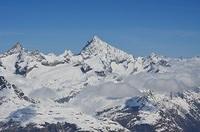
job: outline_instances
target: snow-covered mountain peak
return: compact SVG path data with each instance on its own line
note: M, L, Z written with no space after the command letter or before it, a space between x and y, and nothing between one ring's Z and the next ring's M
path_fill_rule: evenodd
M156 57L159 56L157 53L153 52L149 55L152 57Z
M131 55L130 55L123 51L112 46L98 37L96 36L94 36L91 41L88 42L86 46L82 49L80 54L85 58L88 58L92 56L97 56L102 60L106 59L110 61L123 61L124 58L130 58Z
M152 52L149 57L152 58L163 58L165 57L161 55L154 52Z
M12 48L7 51L8 54L13 54L21 52L23 50L23 46L19 43L21 42L17 42Z
M163 60L167 61L167 58L166 57L153 52L153 53L150 54L147 58L155 62L156 63L162 60L165 61Z
M85 63L87 63L90 67L96 71L105 71L103 70L110 72L117 68L114 66L115 67L111 67L116 64L116 65L120 64L124 65L121 67L127 67L127 65L129 62L133 62L134 60L133 56L128 54L125 52L112 46L106 42L100 39L99 37L95 36L94 36L91 41L89 41L85 47L82 50L80 54L82 57ZM123 63L125 64L122 64Z
M85 54L86 53L90 54L95 53L92 51L105 50L106 50L108 46L108 44L102 40L97 36L94 36L91 40L87 42L86 46L81 50L81 54Z

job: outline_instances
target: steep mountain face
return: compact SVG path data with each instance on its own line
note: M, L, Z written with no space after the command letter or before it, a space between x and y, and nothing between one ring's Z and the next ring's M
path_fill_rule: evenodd
M122 64L118 67L125 69L127 69L130 62L134 62L134 60L133 56L129 55L126 53L118 49L111 46L107 43L102 40L96 36L94 36L94 38L90 41L89 41L87 45L82 49L80 54L84 60L85 64L86 63L93 69L98 73L99 72L112 72L117 67L114 65Z
M0 131L95 131L164 131L200 131L200 63L200 58L196 57L188 59L167 58L153 53L149 56L145 57L135 57L110 45L96 36L91 39L78 55L66 50L62 55L48 54L44 54L37 51L29 51L24 49L19 42L6 52L0 55Z
M20 52L23 51L23 47L22 46L18 41L11 49L6 52L7 55L15 54Z
M156 97L158 96L151 93L149 93L142 97L135 97L128 100L127 100L125 104L126 104L124 108L119 107L111 108L107 111L104 111L98 112L98 116L108 117L117 122L131 131L187 131L198 131L200 130L199 125L200 125L199 118L200 112L199 93L189 92L183 92L185 93L178 94L172 98L171 99L167 97ZM196 99L196 95L198 96ZM190 124L192 123L193 125Z
M80 54L84 57L82 58L89 58L93 56L98 56L101 60L109 62L110 61L116 61L118 63L122 62L133 59L133 56L126 53L125 52L118 49L114 47L113 47L96 36L94 36L92 40L88 42L88 44L82 49Z
M21 89L18 89L15 85L11 84L2 76L0 76L0 90L1 94L0 98L1 98L0 102L1 106L3 103L6 103L10 101L14 102L17 101L26 101L31 103L35 103L37 102L32 99L26 96Z

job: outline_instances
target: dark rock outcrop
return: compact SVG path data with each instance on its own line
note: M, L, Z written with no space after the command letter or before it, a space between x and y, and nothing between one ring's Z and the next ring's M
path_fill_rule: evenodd
M53 123L51 124L46 122L45 124L41 124L40 126L43 126L39 128L35 125L37 124L31 123L29 124L24 127L23 128L20 124L20 122L16 122L12 120L10 120L10 121L6 123L2 122L0 122L0 127L2 132L72 132L81 130L74 124L71 124L66 122L62 123L59 122L55 124Z
M24 100L29 102L32 103L37 103L37 101L33 100L35 99L30 98L24 94L22 90L18 88L14 85L9 83L3 76L0 76L0 93L1 91L1 90L5 89L9 89L11 91L9 92L14 92L17 97Z

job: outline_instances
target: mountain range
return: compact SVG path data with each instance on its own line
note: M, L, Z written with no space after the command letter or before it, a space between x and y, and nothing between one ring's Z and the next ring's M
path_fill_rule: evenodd
M146 57L136 57L112 46L95 35L82 49L79 54L74 54L69 50L65 50L63 54L57 55L53 53L46 54L38 51L30 51L26 49L18 42L8 51L0 54L0 131L15 131L19 132L24 131L49 131L53 132L65 131L69 132L78 131L112 131L155 132L153 131L162 132L191 132L196 132L200 131L200 57L184 58L170 58L153 53Z

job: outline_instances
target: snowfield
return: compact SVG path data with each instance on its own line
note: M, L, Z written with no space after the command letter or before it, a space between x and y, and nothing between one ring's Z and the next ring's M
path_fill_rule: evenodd
M37 51L27 51L18 43L5 53L0 54L0 131L25 131L29 130L42 131L110 131L164 131L191 131L196 132L200 131L200 58L196 57L184 59L185 58L170 58L161 56L154 53L147 57L136 57L118 49L113 47L96 36L90 41L89 41L79 54L75 54L67 50L61 55L49 54L44 54Z

